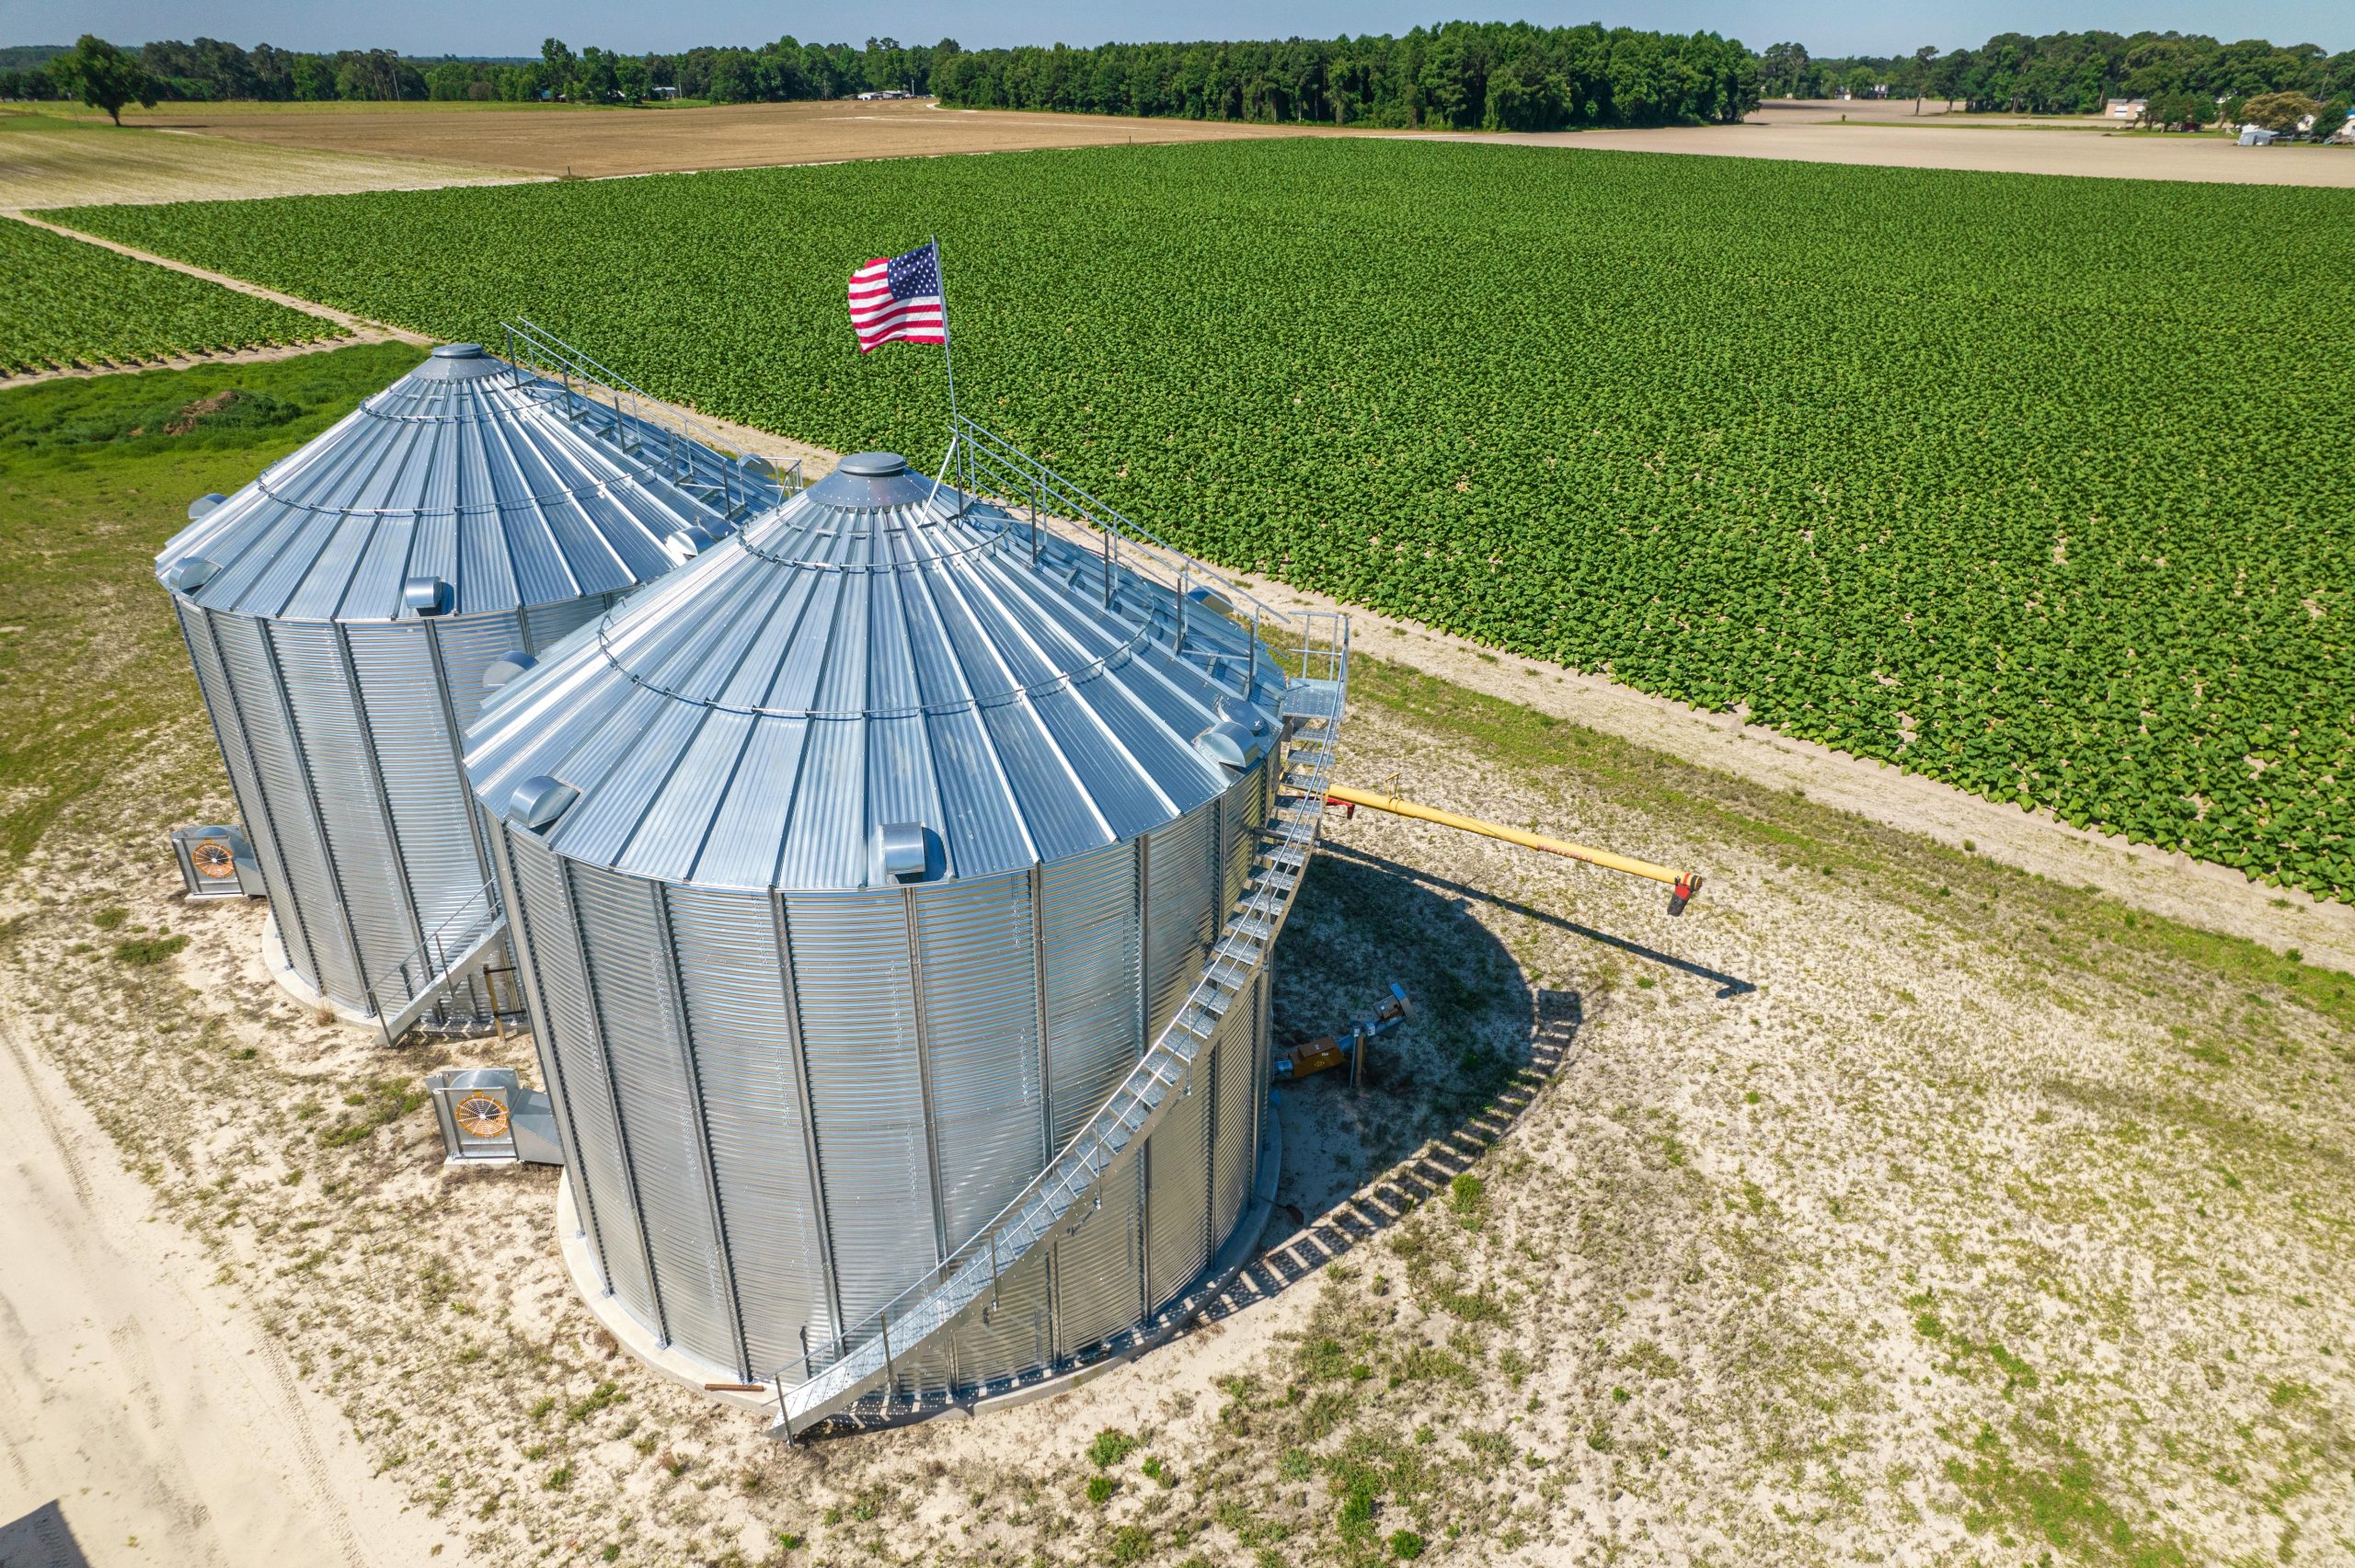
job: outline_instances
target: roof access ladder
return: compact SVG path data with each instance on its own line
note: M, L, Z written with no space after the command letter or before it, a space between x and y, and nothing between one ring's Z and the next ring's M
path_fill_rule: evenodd
M1191 1073L1229 1011L1247 997L1288 917L1319 830L1347 695L1348 618L1338 612L1312 612L1282 623L1301 630L1300 647L1276 649L1290 676L1281 704L1281 801L1266 824L1245 888L1232 909L1194 986L1177 1015L1080 1131L992 1222L839 1342L845 1347L834 1361L796 1383L776 1373L779 1417L770 1435L789 1441L822 1422L849 1413L865 1397L894 1381L898 1362L960 1324L994 1298L997 1282L1053 1237L1071 1216L1086 1212L1101 1185L1133 1161L1165 1115L1180 1099Z

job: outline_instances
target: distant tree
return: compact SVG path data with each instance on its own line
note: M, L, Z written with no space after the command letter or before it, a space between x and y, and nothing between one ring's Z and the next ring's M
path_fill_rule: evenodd
M1758 81L1761 94L1776 97L1802 97L1802 86L1807 76L1810 58L1804 46L1796 42L1778 42L1768 47L1759 58Z
M2296 131L2301 121L2309 115L2319 116L2324 106L2305 94L2295 92L2276 92L2252 97L2242 105L2240 118L2243 123L2252 123L2281 134Z
M49 70L62 90L77 97L83 104L106 110L116 126L121 126L121 109L133 101L144 107L153 107L160 95L161 85L134 56L91 34L81 35L73 52L51 61Z
M2160 92L2148 97L2141 117L2143 124L2162 130L2193 132L2215 117L2217 110L2212 96L2180 88Z
M1930 86L1933 63L1936 60L1940 52L1936 46L1924 45L1915 51L1913 57L1915 64L1914 80L1915 115L1919 117L1924 94Z

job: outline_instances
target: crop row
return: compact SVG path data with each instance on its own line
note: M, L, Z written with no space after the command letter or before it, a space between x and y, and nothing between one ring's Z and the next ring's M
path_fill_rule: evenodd
M0 376L82 365L145 362L171 355L306 342L345 335L342 328L320 317L23 223L0 220L0 272L8 281L0 294Z
M1203 555L1676 698L2342 899L2355 895L2349 800L2355 450L2338 425L2328 353L2355 329L2355 280L2317 239L2355 224L2355 192L2050 178L1428 143L1285 140L208 205L81 210L69 222L442 337L490 336L502 315L529 314L666 396L840 449L887 443L937 456L946 399L939 352L897 346L861 360L844 315L843 279L863 258L941 235L965 407Z

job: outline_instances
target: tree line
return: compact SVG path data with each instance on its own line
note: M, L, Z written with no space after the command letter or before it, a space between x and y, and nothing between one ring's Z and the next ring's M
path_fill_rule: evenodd
M1061 45L966 52L939 63L934 84L942 102L959 106L1281 122L1525 131L1737 120L1758 103L1754 57L1743 44L1709 33L1675 35L1598 25L1543 29L1527 23L1452 22L1402 35L1280 41L1121 44L1075 49Z
M1775 43L1762 53L1758 64L1759 89L1767 97L1885 97L1957 101L1974 110L2065 115L2098 113L2109 98L2145 99L2151 123L2201 123L2240 120L2239 106L2271 95L2298 95L2343 113L2355 90L2355 49L2330 55L2313 43L2279 46L2258 39L2225 43L2203 35L2144 31L2130 35L2090 30L2034 38L2016 32L1997 35L1980 47L1944 53L1926 48L1908 56L1815 58L1798 43Z
M1283 122L1525 131L1737 120L1764 97L1891 97L1959 101L1973 109L2058 114L2098 113L2108 97L2146 98L2150 123L2192 125L2240 119L2245 104L2312 105L2335 124L2355 94L2355 52L2167 32L2001 34L1972 50L1920 49L1908 55L1816 57L1794 41L1753 54L1739 40L1618 29L1452 22L1393 37L961 50L953 39L913 47L884 37L861 45L803 43L789 36L757 47L708 47L634 56L547 39L537 60L425 60L379 49L312 53L207 40L155 41L129 51L86 37L71 52L14 48L0 52L0 98L115 97L115 104L174 99L529 101L631 104L660 97L720 103L844 97L872 91L933 95L954 106Z
M0 67L0 98L52 100L81 97L84 81L95 74L131 101L561 101L626 105L664 96L721 103L854 97L862 92L928 93L935 59L958 52L955 41L905 47L889 38L868 40L865 45L800 43L789 36L756 48L700 47L672 54L627 55L589 45L577 52L560 40L546 40L537 60L419 59L384 50L351 50L322 54L282 50L265 43L249 50L214 39L154 41L130 51L87 36L70 51L12 51L13 61Z

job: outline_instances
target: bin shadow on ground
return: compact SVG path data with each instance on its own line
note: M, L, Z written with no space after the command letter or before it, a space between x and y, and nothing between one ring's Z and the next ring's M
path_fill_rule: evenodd
M0 1524L0 1568L90 1568L90 1562L78 1545L57 1501L51 1501L13 1520Z
M1559 916L1359 850L1321 844L1275 957L1274 1036L1279 1054L1293 1042L1338 1032L1373 1011L1394 980L1406 989L1416 1012L1410 1024L1370 1046L1365 1083L1352 1089L1344 1067L1278 1090L1276 1112L1283 1136L1283 1173L1258 1254L1202 1315L1216 1319L1282 1289L1394 1225L1466 1169L1515 1124L1546 1083L1576 1059L1581 1032L1594 1015L1580 990L1534 985L1502 941L1474 915L1475 904L1488 903L1711 983L1721 1000L1753 991L1752 983Z

